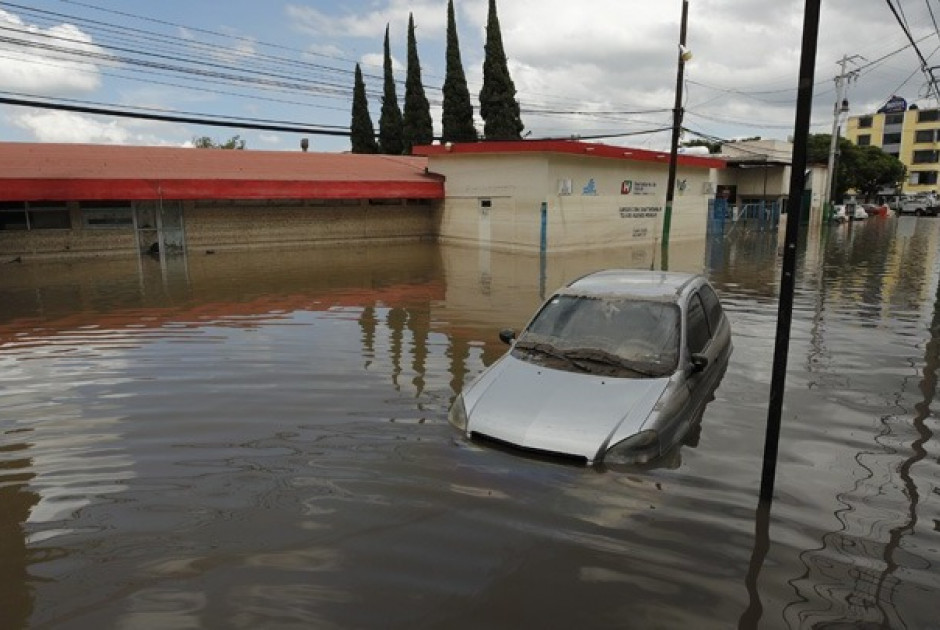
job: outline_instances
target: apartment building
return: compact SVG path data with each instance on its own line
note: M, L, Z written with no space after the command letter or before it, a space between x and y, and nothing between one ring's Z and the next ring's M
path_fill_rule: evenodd
M905 99L894 96L877 113L848 117L845 137L858 146L878 146L887 153L896 156L907 168L907 177L903 184L901 193L910 194L931 192L939 190L938 179L940 172L940 108L921 109L915 104L908 105Z

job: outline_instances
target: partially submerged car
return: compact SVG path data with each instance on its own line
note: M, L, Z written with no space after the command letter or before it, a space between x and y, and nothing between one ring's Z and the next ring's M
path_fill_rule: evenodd
M455 400L450 409L449 421L471 439L539 455L558 457L585 465L638 464L653 460L677 446L698 421L725 372L732 349L730 324L717 295L704 276L686 273L615 269L596 272L572 282L549 297L518 337L510 329L499 334L512 349L481 373Z

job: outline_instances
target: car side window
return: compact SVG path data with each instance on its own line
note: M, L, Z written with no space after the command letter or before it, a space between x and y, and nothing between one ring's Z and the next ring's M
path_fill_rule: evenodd
M716 332L721 321L723 311L718 296L712 288L704 284L699 291L709 324L711 331Z
M687 344L690 352L695 353L702 352L708 343L711 337L711 333L705 309L698 293L694 293L691 297L689 304L688 313L687 330L688 340Z

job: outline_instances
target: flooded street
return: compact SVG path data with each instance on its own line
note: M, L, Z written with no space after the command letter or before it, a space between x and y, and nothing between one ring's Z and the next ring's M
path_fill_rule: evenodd
M4 628L718 628L940 628L940 447L935 402L940 361L940 219L906 217L870 220L802 236L775 499L769 516L757 510L776 321L781 236L733 231L724 241L672 244L670 269L706 272L721 295L732 324L735 353L697 434L657 466L615 473L532 460L464 443L447 422L447 408L458 390L505 350L496 331L521 327L547 292L595 268L655 265L652 250L622 250L538 257L428 244L190 255L163 268L152 258L1 265L0 280L0 606Z

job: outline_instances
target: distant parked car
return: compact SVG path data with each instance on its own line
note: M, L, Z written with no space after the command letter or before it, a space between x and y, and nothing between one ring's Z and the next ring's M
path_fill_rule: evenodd
M922 195L915 195L903 196L899 202L898 211L898 215L932 216L936 216L940 210L940 202L933 194L924 194Z
M544 303L518 338L512 330L501 331L500 338L512 347L456 397L449 413L449 422L472 440L528 454L554 457L580 464L634 464L647 462L671 451L693 430L724 375L732 349L731 328L715 291L701 274L613 269L592 273L560 289Z
M835 205L832 220L837 223L844 223L848 221L854 221L867 219L869 215L862 205L858 204L847 204L843 205Z

